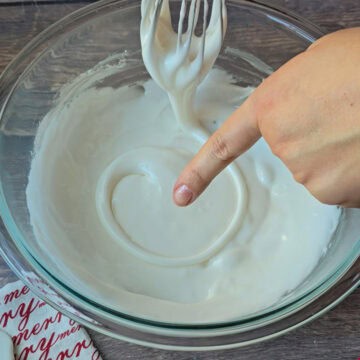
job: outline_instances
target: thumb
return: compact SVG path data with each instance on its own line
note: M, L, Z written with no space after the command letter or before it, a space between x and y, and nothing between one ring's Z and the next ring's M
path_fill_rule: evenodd
M229 164L236 158L250 148L261 136L256 119L256 116L251 95L225 122L209 139L203 146L197 154L182 171L175 184L173 191L173 200L179 206L186 206L192 203L205 189L214 178Z

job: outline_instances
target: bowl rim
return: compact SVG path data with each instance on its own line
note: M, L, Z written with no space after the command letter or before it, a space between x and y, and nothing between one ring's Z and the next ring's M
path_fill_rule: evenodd
M0 184L0 215L6 229L6 234L0 234L0 253L13 271L42 299L60 311L84 325L111 336L144 345L170 349L183 349L199 350L228 348L240 345L235 341L231 343L205 345L203 339L209 336L213 338L212 332L216 331L223 341L225 336L239 335L239 321L225 322L220 325L214 324L203 326L187 326L166 324L154 321L143 321L143 319L121 315L117 312L111 311L111 315L97 304L72 291L64 284L45 269L36 260L16 234L16 226L6 202L3 191L2 184ZM8 102L21 79L40 57L47 48L47 44L51 39L59 37L60 30L72 25L76 27L76 22L80 20L84 21L93 18L93 13L102 10L109 14L112 8L119 9L122 5L128 8L139 6L139 1L119 0L103 0L81 8L61 19L35 37L8 65L0 76L0 88L11 88L2 102L0 91L0 101L2 105L0 112L0 122ZM326 280L303 296L273 311L278 317L268 319L268 325L283 321L314 304L315 300L321 298L334 286L338 283L342 284L351 274L351 279L355 279L360 273L359 267L360 261L353 258L346 261ZM316 25L296 14L283 8L268 4L261 0L228 0L230 2L268 13L271 20L286 23L300 36L312 42L324 34ZM84 313L85 317L81 317L62 307L36 289L24 274L24 263L29 267L29 271L33 272L63 298L76 309ZM320 315L335 305L360 284L360 278L349 283L340 297L329 299L326 306L321 310L311 316L307 316L291 326L262 337L247 341L242 341L241 345L245 345L274 337L301 325ZM162 343L154 344L154 340L141 340L139 336L130 337L109 331L109 325L105 326L101 324L100 320L113 321L113 315L119 316L118 320L123 328L154 334L161 338ZM178 341L179 335L184 338L192 337L191 346L185 345L169 344L170 339ZM44 49L37 53L30 63L23 66L23 58L31 55L45 45ZM260 328L255 320L255 326L244 329L246 331L252 331ZM86 320L86 313L97 318L95 322ZM315 295L308 301L302 301L310 294ZM261 314L260 319L271 315L271 313ZM16 248L9 245L12 240L16 243ZM245 321L254 321L251 316ZM195 333L199 341L193 339ZM18 75L14 82L14 74ZM357 251L360 252L360 242ZM300 303L300 306L293 306Z

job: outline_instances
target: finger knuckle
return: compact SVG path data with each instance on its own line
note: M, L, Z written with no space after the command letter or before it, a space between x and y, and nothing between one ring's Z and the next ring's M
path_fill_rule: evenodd
M308 173L304 171L297 171L293 172L293 177L295 181L303 185L306 185L308 181L309 177Z
M277 96L279 91L274 84L273 76L269 76L268 78L264 79L259 87L258 91L255 91L252 97L253 104L256 117L258 122L261 122L269 118L273 113L277 106L279 97Z
M213 140L211 144L211 156L216 159L219 160L223 161L227 161L232 159L232 155L230 151L229 147L227 143L221 135L218 135L213 138Z
M198 188L205 185L207 183L203 176L201 175L200 171L196 168L191 168L189 171L191 182L197 188Z
M259 123L261 123L268 118L272 112L275 105L275 99L270 95L263 96L255 97L254 104L255 115L258 122Z

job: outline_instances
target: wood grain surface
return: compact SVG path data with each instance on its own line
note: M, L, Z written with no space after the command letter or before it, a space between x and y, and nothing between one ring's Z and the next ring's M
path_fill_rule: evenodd
M133 359L138 360L152 359L165 360L183 360L187 359L210 360L246 359L251 360L267 360L278 359L282 360L319 359L351 359L355 360L360 358L360 292L358 289L342 303L322 317L303 327L277 339L257 345L240 349L211 352L183 352L155 350L115 340L92 331L90 333L105 360ZM0 73L7 64L30 39L60 18L73 11L87 4L89 1L42 1L38 2L30 1L0 0ZM328 32L345 27L360 26L360 0L268 0L269 3L279 5L296 12L311 20ZM0 258L0 287L17 278Z

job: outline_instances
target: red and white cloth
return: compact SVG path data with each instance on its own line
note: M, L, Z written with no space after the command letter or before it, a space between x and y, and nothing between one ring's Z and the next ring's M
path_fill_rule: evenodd
M14 347L14 360L64 360L68 359L91 360L101 360L100 355L86 331L77 323L61 314L29 291L29 289L20 281L8 284L0 290L0 330L8 334L12 339ZM2 360L3 353L0 357Z

